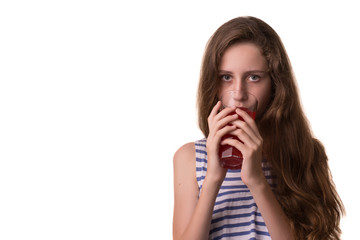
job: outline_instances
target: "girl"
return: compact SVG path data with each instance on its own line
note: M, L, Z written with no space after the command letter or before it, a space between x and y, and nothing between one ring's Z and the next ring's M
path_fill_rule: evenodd
M337 193L330 173L324 148L320 142L312 136L307 120L302 110L291 65L281 40L274 30L264 22L254 17L239 17L224 24L214 33L207 45L203 60L198 92L198 113L199 125L206 138L183 146L174 154L174 200L173 239L182 239L336 239L340 238L339 222L344 210L342 203ZM230 90L238 90L245 94L251 93L258 98L258 108L255 122L245 111L238 109L233 115L235 108L226 108L220 111L219 95ZM219 164L219 146L225 144L235 147L243 153L243 164L241 170L227 170ZM238 137L241 141L234 139L221 140L226 133ZM238 116L242 117L245 121L239 121Z

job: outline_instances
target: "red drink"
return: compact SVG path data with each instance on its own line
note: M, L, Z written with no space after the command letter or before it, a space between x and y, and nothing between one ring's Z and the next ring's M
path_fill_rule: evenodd
M237 149L236 148L229 145L220 145L219 155L220 159L220 163L224 168L233 169L241 169L242 165L243 159L242 153ZM245 111L255 120L256 113L251 111L246 108L242 107L239 108ZM237 137L233 136L234 135L226 134L222 139L222 140L227 138L236 139L240 141ZM239 120L244 121L242 117L238 116ZM228 115L236 114L233 112Z

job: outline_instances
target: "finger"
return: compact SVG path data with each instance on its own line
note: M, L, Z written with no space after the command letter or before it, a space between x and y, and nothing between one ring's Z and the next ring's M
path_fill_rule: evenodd
M251 115L250 117L250 113L249 113L244 110L240 108L236 108L235 112L244 119L245 122L250 122L248 123L252 122L255 123L254 119L253 119Z
M217 131L215 135L216 137L219 141L220 143L220 139L227 134L228 134L236 129L236 126L230 125L228 125L224 127Z
M219 120L215 123L214 130L216 131L222 128L227 125L234 125L230 123L234 122L237 118L238 120L238 115L236 114L231 114L233 115L228 115L223 118Z
M227 116L228 115L230 115L232 113L236 114L235 111L236 107L234 106L230 107L227 107L221 110L214 118L214 119L219 120Z
M216 105L213 109L211 113L208 118L208 120L210 131L213 129L216 130L214 131L218 130L224 126L232 121L233 121L238 118L238 116L235 112L235 107L227 108L224 109L215 115L214 115L217 109L219 109L219 107L221 107ZM228 115L232 112L234 113L233 116L228 117ZM222 119L226 118L225 119L225 120Z
M255 140L242 129L238 129L238 128L228 133L230 134L237 137L244 145L252 148L256 148L259 144L260 146L260 141Z
M241 152L243 152L245 149L246 148L244 143L240 142L239 140L230 138L225 138L227 139L222 140L220 144L223 145L229 145L236 148L237 149Z
M238 107L235 111L239 116L243 118L244 122L248 123L257 135L258 134L259 134L258 128L257 128L255 120L245 111L239 108Z
M243 134L245 134L250 137L251 141L260 144L261 140L261 137L257 129L255 130L247 123L243 121L239 120L236 121L234 121L230 123L238 128L236 129L242 130L240 131L236 131L236 134L235 132L233 133L237 135L236 136L240 137L239 133L243 132ZM232 132L231 134L233 134Z
M208 119L210 119L214 118L219 111L220 107L221 107L221 103L222 102L218 101L213 108L210 114L209 115Z

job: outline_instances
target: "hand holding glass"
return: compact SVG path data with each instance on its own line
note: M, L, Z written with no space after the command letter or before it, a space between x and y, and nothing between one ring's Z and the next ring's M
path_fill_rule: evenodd
M223 94L220 98L222 105L222 109L229 107L235 106L246 112L255 120L256 111L258 102L255 96L249 93L244 93L240 91L228 91ZM227 145L220 145L219 155L220 159L220 163L222 167L230 169L241 169L243 160L243 156L241 152L233 146ZM226 134L222 139L230 138L239 140L238 137L228 134ZM238 120L244 121L242 117L238 116ZM229 114L235 114L235 111Z

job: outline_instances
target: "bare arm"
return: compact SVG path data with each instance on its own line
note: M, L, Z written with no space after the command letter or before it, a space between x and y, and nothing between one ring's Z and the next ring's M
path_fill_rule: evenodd
M285 214L276 198L269 185L265 178L264 178L262 182L256 186L249 186L250 190L259 209L267 227L271 237L274 240L290 240L295 239L289 223L289 220Z
M221 137L235 129L235 126L228 126L229 123L237 119L236 115L229 116L227 115L235 109L228 108L218 113L220 108L220 102L218 102L213 109L208 119L210 132L207 141L207 155L208 153L207 172L202 187L201 195L198 197L199 191L196 179L196 166L195 147L194 143L186 144L177 151L174 156L174 190L175 194L173 228L173 239L179 239L194 240L208 239L213 210L216 198L221 185L225 177L227 170L220 166L218 154Z
M196 181L195 164L195 150L194 143L188 143L178 150L174 156L174 200L173 239L194 239L198 240L203 239L208 239L213 209L217 194L221 183L211 182L210 178L205 178L202 189L201 195L198 199L199 189Z

